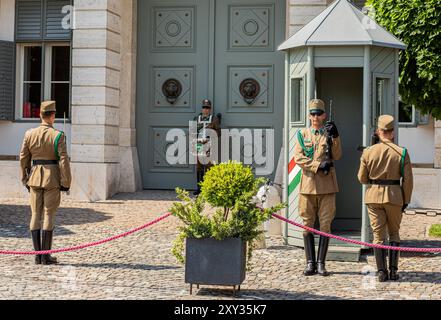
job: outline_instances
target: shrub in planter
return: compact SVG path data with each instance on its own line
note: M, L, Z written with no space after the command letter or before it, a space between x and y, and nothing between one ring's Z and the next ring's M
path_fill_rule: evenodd
M245 245L247 253L247 264L250 265L253 248L253 242L263 233L259 229L260 225L271 217L271 214L285 208L283 204L267 209L260 209L252 198L257 194L259 187L267 181L261 178L255 178L251 169L238 162L227 162L213 167L207 173L201 186L202 192L198 198L192 199L187 191L177 189L178 198L182 201L173 204L171 212L183 222L183 226L179 227L180 233L174 244L173 253L180 262L184 263L184 244L186 239L208 239L215 246L226 239L225 243L235 243L236 247L243 251L244 246L239 244L231 239L240 239ZM209 206L213 210L205 210ZM204 259L210 259L207 254ZM226 286L232 284L225 282ZM187 249L189 244L187 241Z

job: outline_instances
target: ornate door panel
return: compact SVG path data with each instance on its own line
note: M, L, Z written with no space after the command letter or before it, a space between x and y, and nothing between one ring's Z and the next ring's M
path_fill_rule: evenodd
M283 134L284 92L284 54L277 51L277 45L283 42L285 38L285 1L273 0L225 0L216 2L216 16L223 19L216 19L215 60L215 101L216 113L222 113L224 126L228 128L275 129L275 154L274 165L277 165L281 147Z
M167 132L171 129L181 128L188 133L189 122L197 115L199 102L208 95L210 81L207 70L209 63L209 44L211 40L209 33L210 1L204 0L173 0L150 1L140 0L138 4L138 64L137 103L137 127L138 147L144 187L150 189L172 189L176 187L193 188L195 184L194 165L169 165L166 156L166 151L169 145L166 141Z
M275 0L160 0L153 1L140 0L138 6L137 128L138 147L144 187L148 189L173 189L177 186L190 189L196 187L195 165L169 165L166 158L167 143L166 136L169 129L182 128L188 133L188 124L200 111L200 102L206 97L214 102L214 112L223 114L223 127L240 129L275 128L275 164L277 164L282 140L284 93L284 54L276 51L277 45L285 40L285 1ZM242 153L255 155L252 146L241 146Z

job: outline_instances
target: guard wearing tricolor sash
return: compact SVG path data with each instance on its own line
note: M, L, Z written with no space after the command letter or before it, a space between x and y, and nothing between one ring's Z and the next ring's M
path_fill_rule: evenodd
M61 192L68 192L71 185L71 177L70 164L67 152L66 139L65 134L53 128L56 114L56 105L54 101L48 101L41 104L40 111L42 122L40 127L27 131L25 135L20 155L20 161L23 185L28 189L30 196L30 203L32 215L30 228L35 251L42 251L51 250L52 245L53 233L55 226L55 216L60 204ZM57 259L48 255L37 255L35 260L36 264L41 264L48 265L57 263Z
M299 204L299 214L303 220L305 226L314 228L317 217L320 225L320 230L326 233L331 233L331 225L336 215L336 193L339 192L334 162L340 159L342 154L341 143L337 127L332 121L325 124L327 117L324 101L315 99L311 101L309 105L311 127L298 132L298 142L295 147L295 160L302 170ZM316 261L314 234L304 231L304 241L307 265L303 275L308 276L318 274L324 276L329 276L325 265L329 244L329 238L320 237L318 253Z
M413 179L412 166L408 151L404 148L397 146L394 142L394 133L395 121L392 116L384 115L379 118L377 132L380 142L364 150L358 176L360 183L367 185L367 190L365 196L365 202L367 206L374 235L374 244L384 245L388 239L390 246L400 247L400 229L403 213L410 203L413 189ZM379 281L398 280L398 269L399 251L389 250L389 274L387 266L387 250L379 249L374 249L378 272Z
M220 124L220 114L215 117L212 113L212 102L205 98L202 102L202 113L198 115L195 119L197 122L197 134L195 146L197 159L197 164L196 168L197 174L197 190L193 193L198 196L201 192L201 188L200 183L203 181L205 173L214 165L210 160L211 151L212 153L212 138L209 133L209 130L214 130L219 138L221 133Z

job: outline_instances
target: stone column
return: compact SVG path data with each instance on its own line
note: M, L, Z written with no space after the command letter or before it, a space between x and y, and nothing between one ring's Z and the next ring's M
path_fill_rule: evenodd
M141 189L142 185L136 139L136 124L135 120L136 108L136 61L137 39L137 0L121 0L121 53L120 96L120 127L119 131L120 159L120 171L119 192L135 192Z
M121 0L74 0L75 16L75 28L73 32L72 57L72 142L71 149L73 181L72 197L79 200L95 201L106 199L118 192L120 175L120 149L119 145L120 105L120 76L121 64L120 59L121 37Z
M434 159L435 168L440 169L441 169L441 121L435 121L435 161Z

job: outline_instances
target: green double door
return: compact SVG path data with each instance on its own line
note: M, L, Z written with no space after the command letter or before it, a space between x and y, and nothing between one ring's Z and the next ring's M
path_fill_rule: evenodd
M189 124L200 112L200 103L205 97L213 101L215 114L222 113L222 129L274 129L274 171L269 177L274 176L282 143L282 135L284 104L284 54L277 51L277 46L285 40L285 1L275 0L215 0L153 1L139 0L138 5L137 99L137 141L144 188L149 189L173 189L177 187L191 189L196 187L195 166L189 164L188 141ZM170 144L166 139L168 131L178 128L187 134L187 151L185 164L174 165L168 162L167 151ZM253 153L252 146L242 145L242 152Z

